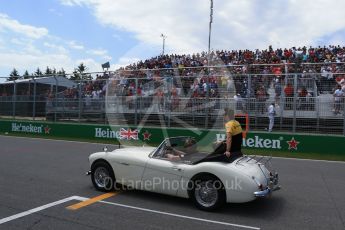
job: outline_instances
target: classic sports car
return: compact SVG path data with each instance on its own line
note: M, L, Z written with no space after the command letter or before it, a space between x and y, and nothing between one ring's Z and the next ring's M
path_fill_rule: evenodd
M265 165L270 160L262 158L260 160L247 156L241 156L231 162L224 160L225 144L221 143L217 145L212 153L202 152L192 137L174 137L165 139L158 147L128 147L120 148L110 152L105 149L103 152L94 153L89 156L89 160L91 169L87 174L91 176L92 183L97 190L106 191L112 190L119 185L128 188L150 191L175 196L191 199L197 207L203 210L212 210L217 208L226 203L235 203L248 202L260 197L264 197L268 196L275 190L279 190L278 179L278 174L272 171L270 172Z

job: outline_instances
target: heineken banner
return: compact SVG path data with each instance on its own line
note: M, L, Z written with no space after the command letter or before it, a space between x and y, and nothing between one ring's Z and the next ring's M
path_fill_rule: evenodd
M221 141L225 139L225 134L224 130L210 130L188 129L149 127L108 126L110 125L79 124L39 122L15 121L0 121L0 133L3 134L9 133L14 134L25 134L44 137L50 137L95 140L105 140L117 143L138 145L143 143L147 145L156 145L162 141L165 137L184 136L193 136L206 146L216 141ZM297 153L345 154L345 137L339 136L306 135L294 134L266 133L253 132L247 134L243 141L243 147L249 149L259 149Z

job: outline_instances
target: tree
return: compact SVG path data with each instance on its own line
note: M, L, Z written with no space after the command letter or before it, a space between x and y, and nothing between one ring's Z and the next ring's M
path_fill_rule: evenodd
M92 78L91 74L87 73L84 73L89 69L82 63L73 71L73 75L69 78L72 80L78 81L83 80L92 80Z
M70 80L79 81L81 80L81 75L76 69L73 71L73 75L71 75Z
M57 72L57 75L60 76L67 78L65 70L63 68Z
M89 69L82 63L77 67L77 71L82 74L83 73Z
M44 75L52 75L53 71L47 66L46 70L45 71Z
M42 73L40 69L38 67L37 69L34 74L34 75L38 77L42 77L43 74Z
M31 78L31 77L27 70L24 72L23 78L26 79L27 79Z
M8 80L6 81L11 81L18 80L20 77L18 71L14 68L10 74L10 77L6 79Z

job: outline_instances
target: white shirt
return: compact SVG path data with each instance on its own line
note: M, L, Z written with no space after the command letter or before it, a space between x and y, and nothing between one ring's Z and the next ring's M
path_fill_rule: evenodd
M208 92L207 91L208 86L206 82L204 83L203 84L203 88L204 92Z
M270 116L274 116L275 114L275 107L272 105L271 104L268 108L268 115Z
M340 101L341 98L344 94L342 90L341 89L337 89L334 93L333 96L334 94L335 100L336 101Z

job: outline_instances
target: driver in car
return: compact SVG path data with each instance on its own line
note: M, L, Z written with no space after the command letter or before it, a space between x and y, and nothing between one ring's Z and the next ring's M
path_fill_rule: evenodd
M176 161L181 160L185 157L196 152L196 141L192 138L187 138L183 146L184 147L184 151L177 150L176 148L172 148L166 151L165 157L172 161Z

